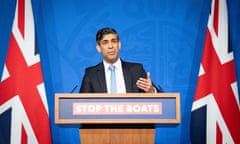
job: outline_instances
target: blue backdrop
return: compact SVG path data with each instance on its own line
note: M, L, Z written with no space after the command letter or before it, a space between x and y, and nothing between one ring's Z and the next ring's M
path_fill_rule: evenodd
M122 58L127 61L139 62L143 64L146 71L151 72L151 77L155 84L161 86L165 92L180 92L181 96L181 123L178 125L156 125L156 144L173 144L182 143L186 144L190 143L190 132L189 130L191 109L198 73L204 41L211 0L117 0L119 1L108 0L32 0L37 38L37 43L40 53L50 112L53 140L53 142L63 144L68 143L75 144L79 144L79 129L60 126L54 124L54 93L69 93L77 84L78 88L74 92L78 92L84 72L86 67L97 64L101 59L101 55L96 51L95 44L95 34L98 29L107 26L115 28L119 32L122 45L120 52ZM2 71L7 49L15 7L15 0L0 0L0 73ZM228 2L229 11L231 44L235 53L235 60L238 77L240 72L240 0L232 0Z

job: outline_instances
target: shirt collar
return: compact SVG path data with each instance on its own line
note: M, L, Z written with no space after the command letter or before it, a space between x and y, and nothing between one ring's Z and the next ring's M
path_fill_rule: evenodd
M119 57L118 59L115 63L111 64L110 64L103 60L103 65L104 63L105 70L109 70L108 69L110 65L114 65L116 69L120 69L121 67L121 61Z

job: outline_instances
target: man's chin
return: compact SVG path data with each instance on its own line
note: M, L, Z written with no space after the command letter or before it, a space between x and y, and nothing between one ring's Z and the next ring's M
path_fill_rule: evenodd
M119 58L110 58L106 61L110 63L111 63L111 64L116 62L118 59Z

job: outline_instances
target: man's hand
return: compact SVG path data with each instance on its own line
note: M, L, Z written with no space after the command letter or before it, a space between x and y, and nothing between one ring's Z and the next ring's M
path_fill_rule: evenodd
M150 73L148 71L147 73L147 77L146 78L142 78L142 77L138 79L138 81L136 83L137 87L143 90L147 93L154 93L155 92L155 88L153 87L152 82L150 77Z

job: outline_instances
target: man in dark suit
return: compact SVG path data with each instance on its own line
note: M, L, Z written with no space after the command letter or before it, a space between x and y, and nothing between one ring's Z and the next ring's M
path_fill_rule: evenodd
M97 44L96 45L97 51L102 54L103 58L103 62L100 63L95 66L90 67L86 69L85 74L83 78L82 83L80 90L81 93L111 93L112 86L110 81L111 75L111 71L110 73L109 67L113 66L115 70L114 69L116 75L115 80L116 85L117 83L116 89L114 93L119 93L142 92L153 93L159 90L153 85L150 77L150 73L146 73L142 65L138 63L132 63L123 61L119 56L119 51L121 47L121 44L118 33L114 29L110 28L102 28L97 32L96 37Z

